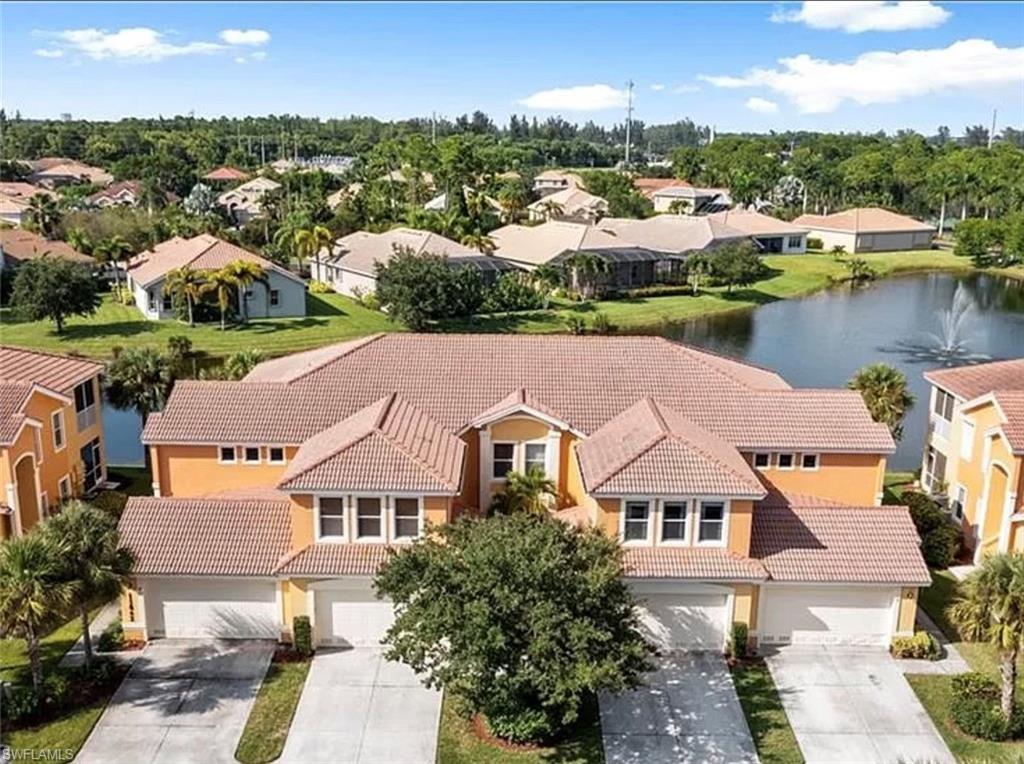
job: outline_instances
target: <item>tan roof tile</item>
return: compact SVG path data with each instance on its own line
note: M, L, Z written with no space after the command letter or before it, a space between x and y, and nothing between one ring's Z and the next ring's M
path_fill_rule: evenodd
M876 232L892 232L935 231L934 227L910 217L876 207L855 208L828 215L805 214L795 218L792 224L810 229L814 229L869 233Z
M494 256L514 262L530 265L538 265L551 262L562 255L578 251L599 253L604 250L614 251L639 248L635 242L623 240L611 232L590 224L560 220L552 220L536 226L528 226L516 224L506 225L489 233L496 246Z
M161 279L170 271L187 266L194 270L216 270L234 261L239 260L256 263L266 270L275 272L296 281L302 281L298 276L268 260L243 248L208 234L201 234L189 239L174 237L158 244L150 250L138 254L129 261L128 272L138 285L147 286Z
M310 545L283 561L276 570L277 575L332 576L374 576L395 548L381 544L355 543L319 543Z
M136 562L134 570L137 575L271 576L288 551L290 542L290 504L286 501L130 497L119 524L122 541L135 554Z
M96 261L92 258L79 252L63 241L47 239L33 232L22 229L0 229L0 249L5 259L21 261L36 259L46 256L64 259L90 266L96 265Z
M966 401L976 398L996 390L1024 390L1024 358L926 371L924 376L928 381Z
M0 344L0 379L36 384L64 394L70 394L76 385L101 373L104 367L101 363L82 358L35 351Z
M1002 430L1015 453L1024 453L1024 390L997 390L992 394L1006 419L1002 426Z
M751 236L777 236L806 234L808 229L780 219L754 211L744 210L729 210L724 212L712 213L706 217Z
M26 420L24 407L29 398L32 388L31 383L4 380L0 380L0 445L10 445L15 440Z
M634 547L623 549L624 572L627 577L642 578L688 578L705 580L758 581L768 578L764 569L758 561L743 557L725 549L692 547Z
M605 218L597 224L600 229L616 235L622 243L646 248L657 251L679 254L703 250L721 243L749 240L748 234L710 216L695 216L663 214L642 220L623 218Z
M451 258L478 257L481 253L436 233L404 227L399 227L383 233L359 231L340 238L335 243L328 257L324 251L326 261L348 270L375 277L377 263L386 264L393 258L397 248L406 248L417 254L427 254L443 255Z
M567 188L544 197L539 200L528 205L528 209L535 212L543 212L547 209L546 205L557 204L561 209L561 215L572 217L579 215L598 215L606 213L608 209L608 202L603 198L590 193L580 188L571 185Z
M248 173L233 167L228 166L224 166L215 169L203 176L205 180L220 181L242 181L246 180L250 177Z

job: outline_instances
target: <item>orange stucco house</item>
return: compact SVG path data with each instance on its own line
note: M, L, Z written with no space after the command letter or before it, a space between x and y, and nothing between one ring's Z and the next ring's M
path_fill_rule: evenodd
M22 535L59 506L62 501L90 492L106 480L102 425L101 364L84 359L0 346L0 511L0 539Z
M143 435L154 466L153 497L131 499L121 521L122 534L137 556L136 585L122 597L125 630L141 637L289 637L293 615L308 615L318 644L374 645L393 619L391 604L375 599L370 582L386 556L438 524L485 509L510 472L541 468L559 489L551 511L566 522L598 526L621 541L628 582L642 599L644 628L662 647L723 647L733 621L743 621L760 643L817 642L881 644L913 628L918 587L930 581L907 510L880 506L885 460L895 447L887 430L872 421L857 392L792 389L778 374L659 338L387 334L260 363L243 381L179 381L163 412L150 417Z

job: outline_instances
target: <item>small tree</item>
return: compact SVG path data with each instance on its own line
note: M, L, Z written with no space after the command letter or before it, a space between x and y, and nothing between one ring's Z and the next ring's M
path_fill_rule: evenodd
M22 263L18 269L13 282L10 304L15 313L27 320L53 320L58 334L63 332L65 322L69 316L76 315L88 316L93 314L101 304L99 284L87 266L58 258L45 256Z
M964 639L972 641L982 641L992 645L999 653L1002 688L1000 708L1004 719L1009 721L1015 706L1018 655L1024 643L1024 557L1017 555L999 554L987 557L961 584L959 596L948 609L948 615Z
M709 260L714 275L721 283L725 283L730 293L735 285L743 286L753 283L764 277L767 269L756 248L749 244L730 244L722 246L709 255Z
M902 436L902 422L907 412L915 402L914 396L909 392L905 375L894 367L884 363L874 363L862 367L847 384L848 388L859 391L874 421L888 426L895 440L900 440Z
M239 314L243 323L248 320L248 308L245 294L249 286L255 283L260 283L264 288L265 292L269 295L269 280L263 267L254 261L239 259L229 263L223 268L224 272L234 279L237 289Z
M62 579L74 586L74 598L81 622L85 663L90 664L93 654L91 636L89 630L89 606L96 601L106 601L117 596L129 581L134 558L129 550L121 545L116 518L109 513L79 501L71 501L43 525L44 532L50 536L55 548L66 550L60 557Z
M61 220L61 214L56 200L51 194L39 192L33 195L28 199L27 216L28 222L34 229L47 238L53 237Z
M202 290L204 294L211 293L215 295L220 315L220 327L223 332L226 328L226 315L231 306L233 294L238 287L238 282L231 272L224 269L209 272Z
M557 488L554 482L548 478L543 469L534 466L524 474L514 471L507 474L504 489L495 495L489 509L490 514L511 514L523 512L537 514L546 514L557 494Z
M217 202L217 196L210 186L201 183L197 183L191 190L184 200L182 204L186 212L192 215L201 216L212 214L216 210Z
M392 316L414 331L426 330L434 320L471 315L481 308L484 298L484 290L479 271L474 267L462 267L453 269L445 256L429 253L418 254L406 247L396 247L394 256L385 264L377 263L377 296Z
M224 367L225 378L231 380L239 380L246 376L256 366L263 361L263 352L257 349L247 349L238 351L232 354L226 359Z
M389 558L376 579L377 592L395 601L397 618L384 639L387 658L407 663L432 687L442 687L473 711L483 712L496 735L519 741L549 739L577 719L584 698L598 692L620 692L637 686L649 665L650 648L641 634L633 596L622 578L621 551L617 542L596 529L578 530L546 515L520 513L483 519L462 518Z
M194 307L203 296L204 278L203 272L192 269L186 265L172 270L166 274L163 285L163 292L172 296L172 300L177 300L185 303L187 311L188 326L194 326Z
M136 409L144 424L150 413L163 409L174 382L174 361L151 347L141 347L119 351L107 367L105 378L105 386L109 400L115 407Z

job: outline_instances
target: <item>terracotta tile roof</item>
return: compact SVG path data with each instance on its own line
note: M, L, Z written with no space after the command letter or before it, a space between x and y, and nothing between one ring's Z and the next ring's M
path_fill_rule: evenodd
M461 431L483 412L521 386L579 432L592 433L643 397L651 397L742 450L785 448L888 453L895 447L885 427L873 423L858 393L846 390L792 390L775 374L656 337L577 337L566 335L421 335L397 333L384 335L354 348L339 350L337 359L311 364L303 358L304 374L290 383L261 381L260 366L253 373L255 381L179 381L161 415L150 416L143 437L146 443L256 442L297 445L394 391L452 434ZM284 366L275 360L271 375L282 376Z
M662 189L674 186L688 186L692 184L673 178L634 178L633 184L641 194L648 198L652 198L654 193Z
M615 234L621 242L658 251L679 254L706 249L715 245L732 241L749 240L748 234L709 216L695 216L668 214L662 214L642 220L622 218L604 218L598 224L599 229Z
M36 384L64 394L70 394L76 385L101 373L104 368L103 364L87 359L35 351L0 344L0 379Z
M471 426L479 426L505 417L519 411L531 410L550 419L554 420L564 426L569 426L551 408L541 401L530 391L525 388L520 387L507 395L493 405L482 412L471 422Z
M761 562L772 580L793 582L889 584L919 585L930 583L930 576L919 550L919 538L906 507L897 506L865 507L836 506L830 502L823 506L808 505L814 497L790 497L790 503L779 503L777 497L770 502L755 504L750 555Z
M627 577L644 578L681 578L730 580L764 580L768 576L759 561L743 557L725 549L700 547L664 547L628 547L623 550L624 573Z
M77 180L99 185L105 185L113 182L113 176L102 169L73 160L67 160L56 163L49 164L45 167L35 170L30 177L30 181L42 181L56 179L71 178Z
M549 204L558 204L561 208L559 215L571 217L581 214L589 215L607 212L609 203L603 198L590 193L578 187L571 185L569 187L546 196L528 205L527 209L534 212L544 212Z
M866 208L855 208L828 215L805 214L794 219L793 224L811 229L816 229L866 233L903 232L934 232L934 227L910 217L876 207Z
M465 443L408 402L391 394L308 439L298 451L282 477L278 487L288 491L336 488L373 491L415 491L456 493L460 487Z
M534 176L534 180L547 181L560 181L572 187L582 188L584 184L581 176L576 173L557 170L552 170L543 171Z
M214 181L232 181L247 180L250 176L245 172L236 168L228 166L224 166L215 169L203 176L204 179Z
M614 418L577 446L581 473L588 493L596 495L624 495L670 493L715 495L760 498L766 494L765 488L736 448L667 407L661 406L649 398L644 398Z
M350 543L319 543L310 545L283 561L274 571L279 575L336 576L374 576L391 553L393 548L382 544Z
M1024 390L1024 358L928 371L923 374L926 380L966 401L982 396L995 390Z
M142 182L137 180L125 180L116 182L96 193L88 197L89 202L96 204L105 201L113 203L128 203L133 205L137 203L143 191ZM178 196L170 191L162 194L169 204L179 200Z
M20 261L40 258L45 256L56 257L92 266L97 263L94 259L79 252L63 241L47 239L33 232L22 229L0 229L0 249L5 259Z
M268 271L272 271L296 281L302 281L296 275L260 256L231 243L208 234L201 234L189 239L174 237L158 244L152 249L138 254L129 261L128 272L137 284L146 287L164 277L169 271L186 266L196 270L216 270L236 260L241 260L256 263Z
M119 524L122 541L136 555L135 573L139 575L188 575L271 576L288 551L290 542L290 504L286 501L130 497Z
M36 194L41 194L51 197L55 196L50 190L29 183L17 181L0 181L0 194L17 199L27 200Z
M481 256L480 252L433 232L401 227L382 233L359 231L340 238L334 244L328 257L324 249L324 260L344 269L375 277L377 263L386 264L394 257L396 248L408 248L416 254L430 253L455 258Z
M706 217L751 236L774 236L807 234L808 229L780 219L754 211L744 210L730 210L711 214Z
M1006 419L1002 426L1002 430L1015 453L1024 453L1024 390L997 390L992 394Z
M513 224L496 229L489 234L496 246L494 256L505 260L532 265L548 263L565 254L578 251L584 251L600 254L603 250L615 251L638 248L636 244L621 240L612 233L589 224L562 220L552 220L536 226Z
M247 382L276 382L291 383L310 373L383 336L379 333L354 340L334 344L265 361L255 366L243 380Z
M24 407L28 400L33 386L28 383L4 380L0 380L0 445L9 445L13 443L26 420Z

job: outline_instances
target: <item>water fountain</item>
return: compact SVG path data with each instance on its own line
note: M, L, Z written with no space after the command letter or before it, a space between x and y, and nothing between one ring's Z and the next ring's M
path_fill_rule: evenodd
M993 359L987 354L971 352L967 345L966 327L975 309L974 302L962 284L958 284L954 293L952 302L949 308L937 312L939 332L926 332L919 335L921 340L898 341L893 348L881 348L885 352L901 353L908 362L920 362L936 364L946 367L982 363Z

